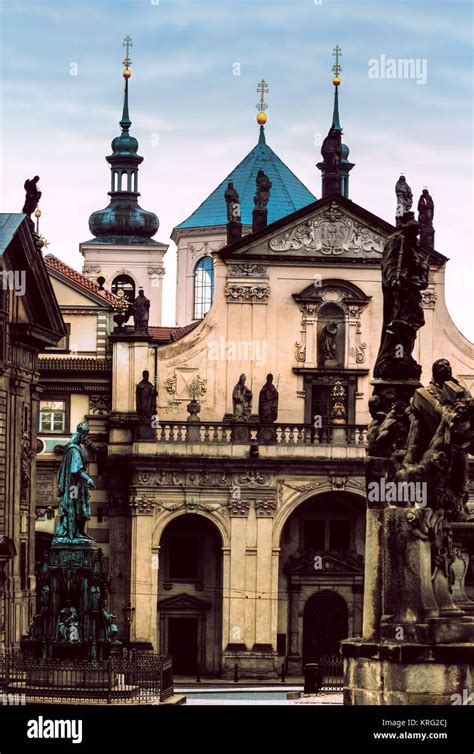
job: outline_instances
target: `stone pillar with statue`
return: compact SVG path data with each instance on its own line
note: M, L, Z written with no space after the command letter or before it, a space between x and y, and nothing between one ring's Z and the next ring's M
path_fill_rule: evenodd
M107 610L108 581L101 550L94 539L86 533L86 525L91 515L89 491L95 487L94 482L87 472L87 458L83 445L90 431L87 423L83 422L78 425L65 449L58 477L59 513L51 546L46 553L38 574L37 609L27 635L21 642L22 652L28 656L47 659L80 660L98 660L107 658L121 644L117 639L118 629L114 621L115 616Z
M405 181L397 185L399 231L386 241L382 262L382 280L384 307L381 345L374 369L373 394L368 403L373 422L369 425L367 454L365 463L367 502L363 637L342 641L345 668L344 704L392 704L451 705L452 696L471 686L474 667L474 619L463 588L466 549L473 540L474 522L469 521L466 506L468 473L467 454L474 451L474 403L470 393L453 378L448 360L441 358L434 362L431 381L426 388L420 383L421 369L412 354L418 329L424 325L420 294L429 281L426 254L417 239L419 227L409 209L401 213L401 207L411 205L411 192Z

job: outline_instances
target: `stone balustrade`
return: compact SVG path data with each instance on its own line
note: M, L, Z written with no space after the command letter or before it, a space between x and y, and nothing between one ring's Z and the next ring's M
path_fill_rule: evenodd
M180 422L161 422L156 430L156 442L177 443L200 443L205 445L214 444L226 445L234 442L259 443L259 424L238 424L219 422L199 422L198 426L194 424L190 426L185 420ZM329 425L316 428L309 424L293 423L276 423L271 425L274 435L272 442L267 440L262 444L273 444L284 446L333 445L333 444L366 447L367 426L361 424ZM247 436L245 440L234 440L236 427L243 429ZM191 430L194 434L191 440L189 435ZM195 433L199 427L199 434Z

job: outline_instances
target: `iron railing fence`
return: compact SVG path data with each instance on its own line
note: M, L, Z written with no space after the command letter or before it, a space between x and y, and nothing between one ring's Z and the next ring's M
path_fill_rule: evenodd
M339 655L327 656L321 656L318 661L320 667L322 678L322 684L320 690L325 691L343 688L343 657Z
M27 658L17 653L8 653L0 657L0 693L4 699L26 698L26 703L35 701L54 702L59 699L80 703L85 700L95 703L110 704L114 702L129 703L158 703L170 697L173 693L173 675L171 659L149 652L131 653L129 657L112 657L102 662L82 661L47 660Z

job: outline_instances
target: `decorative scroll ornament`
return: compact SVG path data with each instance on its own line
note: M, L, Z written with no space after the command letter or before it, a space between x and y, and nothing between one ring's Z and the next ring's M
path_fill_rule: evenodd
M426 290L421 292L422 305L423 309L434 309L437 301L437 296L434 290Z
M111 407L111 398L110 394L98 394L94 395L89 395L89 412L92 414L102 415L105 414L110 413Z
M337 206L336 202L332 202L330 207L316 217L298 225L290 231L279 237L270 240L269 246L272 251L283 252L302 249L313 252L318 252L324 255L338 255L348 252L377 255L383 252L384 241L383 237L357 221L344 214Z
M168 378L164 383L166 391L171 395L175 395L176 394L177 386L177 378L176 374L173 376Z
M240 486L254 487L269 486L271 483L271 478L269 475L265 475L255 470L252 470L245 473L239 474L237 477L237 484Z
M228 303L260 303L267 304L270 292L270 288L266 285L249 285L227 284L225 294Z
M306 345L304 345L300 342L295 342L295 357L297 362L299 362L304 363L306 358Z
M261 264L249 263L230 264L228 273L229 277L267 277L267 267Z
M365 349L367 348L367 344L365 343L361 343L356 346L356 363L359 364L364 363L366 356Z

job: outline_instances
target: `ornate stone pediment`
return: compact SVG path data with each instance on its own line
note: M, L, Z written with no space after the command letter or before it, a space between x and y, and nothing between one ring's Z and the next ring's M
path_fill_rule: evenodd
M379 259L383 251L385 236L339 206L335 200L330 205L322 208L313 215L284 232L275 236L268 241L269 250L276 253L284 253L291 257L304 255L325 257L332 256L347 256L365 259Z
M206 611L211 608L211 604L194 596L183 594L167 598L159 601L158 606L160 610L183 610Z
M343 552L336 552L306 551L298 557L290 556L284 567L284 572L289 575L324 575L340 573L363 574L364 568L364 561L363 556L351 551Z

